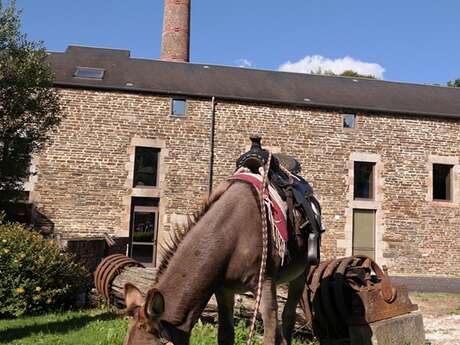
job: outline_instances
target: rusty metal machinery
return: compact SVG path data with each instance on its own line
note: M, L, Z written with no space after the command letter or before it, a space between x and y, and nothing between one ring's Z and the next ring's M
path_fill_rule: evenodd
M301 303L307 319L312 320L313 330L317 338L339 339L348 338L348 326L368 324L377 321L387 319L414 311L418 309L417 305L411 304L406 287L402 285L392 286L386 268L382 270L371 258L364 256L354 256L328 260L312 268L307 278L307 283Z
M320 339L344 339L349 337L349 326L362 325L408 313L418 309L409 299L406 287L402 285L392 285L389 278L385 266L383 270L370 258L365 256L354 256L339 259L323 261L320 265L312 267L308 275L305 289L301 304L306 318L307 324L311 323L315 335ZM123 307L124 301L124 285L128 282L133 283L144 292L156 283L156 268L147 268L135 260L119 254L106 257L98 266L94 275L95 286L99 293L110 303Z
M121 254L115 254L107 257L103 259L96 269L94 276L94 280L95 286L98 292L105 298L108 303L110 303L112 299L111 289L111 285L116 276L122 272L122 270L128 267L145 267L140 263L133 259Z

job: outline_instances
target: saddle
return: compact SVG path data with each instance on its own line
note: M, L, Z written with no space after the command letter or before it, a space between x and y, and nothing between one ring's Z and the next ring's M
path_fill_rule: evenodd
M288 245L289 249L305 250L307 254L307 259L310 265L315 265L319 264L320 258L320 251L321 235L324 231L321 220L321 208L319 203L315 196L311 185L298 174L301 172L301 164L294 158L284 154L273 154L270 163L268 174L268 178L272 186L274 186L281 197L287 203L288 241ZM250 150L239 157L236 163L236 171L243 167L248 169L255 174L260 174L259 169L267 164L269 157L269 152L261 147L261 138L257 136L250 137L252 144Z

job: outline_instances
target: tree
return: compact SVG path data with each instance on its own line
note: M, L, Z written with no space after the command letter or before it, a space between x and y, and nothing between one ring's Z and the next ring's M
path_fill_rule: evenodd
M340 76L349 77L355 77L371 79L376 79L376 77L372 75L365 75L359 74L359 73L352 70L346 70L340 74Z
M7 7L3 6L0 0L0 202L11 201L17 196L22 189L22 181L28 177L31 158L33 153L37 152L49 138L50 130L59 124L60 118L59 96L52 86L52 74L45 62L46 53L41 42L31 42L20 30L20 13L16 8L15 0L10 1Z
M453 87L460 88L460 78L458 78L454 80L448 81L447 86L449 87Z
M363 75L358 73L358 72L351 70L346 70L342 73L338 74L330 70L324 70L320 68L319 68L315 71L311 71L311 73L315 74L333 76L353 77L363 78L372 79L376 79L376 77L372 75Z

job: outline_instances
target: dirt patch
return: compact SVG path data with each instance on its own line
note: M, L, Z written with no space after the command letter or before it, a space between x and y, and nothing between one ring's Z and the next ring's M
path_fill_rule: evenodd
M426 336L426 340L433 345L441 345L460 344L460 294L434 293L411 293L410 296L412 302L418 304L420 311L422 312Z

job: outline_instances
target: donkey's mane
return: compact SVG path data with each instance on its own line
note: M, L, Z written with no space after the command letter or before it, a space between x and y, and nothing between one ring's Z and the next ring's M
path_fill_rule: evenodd
M201 204L199 209L187 217L187 224L177 226L171 231L169 239L161 244L162 257L157 273L157 280L166 270L169 264L169 263L184 239L190 232L193 228L209 210L214 203L218 200L227 189L229 185L229 182L225 188L218 188L218 191L205 198Z

